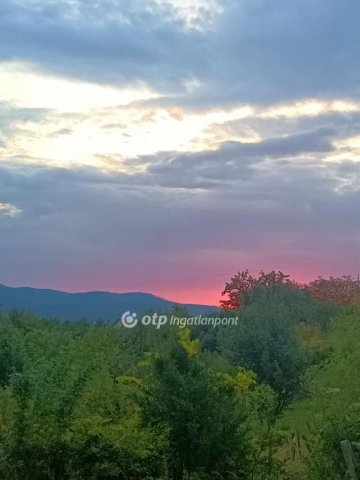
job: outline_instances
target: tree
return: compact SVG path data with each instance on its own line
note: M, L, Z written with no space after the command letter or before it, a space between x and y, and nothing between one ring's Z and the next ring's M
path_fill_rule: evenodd
M296 395L300 391L302 382L302 375L307 364L307 359L298 339L296 328L310 312L308 305L309 300L305 292L297 289L289 283L255 288L249 296L247 304L241 314L240 320L241 328L236 331L227 331L223 339L222 352L238 364L242 365L256 373L259 380L269 385L277 395L277 413L281 412L284 408Z
M354 279L350 276L334 277L331 276L328 280L321 277L309 283L306 288L308 289L312 297L317 300L337 305L354 305L360 302L360 282Z
M226 384L200 361L198 353L198 342L189 338L189 332L185 330L177 338L172 340L167 350L154 358L148 379L144 409L145 420L151 428L158 428L160 432L168 432L169 449L168 470L170 479L181 480L186 476L196 473L206 475L210 479L217 471L217 478L243 478L242 472L246 466L246 456L247 448L245 422L246 415L240 393L231 385Z
M256 286L272 287L281 284L294 283L289 280L289 276L280 271L272 271L268 273L261 271L256 279L249 273L248 269L243 271L239 272L231 278L230 282L226 283L224 291L222 292L222 296L228 295L228 300L220 300L221 307L225 309L241 309L246 303L250 294Z

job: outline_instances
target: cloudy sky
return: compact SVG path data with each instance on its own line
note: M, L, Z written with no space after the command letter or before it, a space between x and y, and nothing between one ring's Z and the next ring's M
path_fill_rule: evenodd
M0 283L81 291L87 290L148 291L177 301L218 303L224 283L237 270L281 269L304 281L318 275L356 274L360 247L360 89L359 30L360 2L356 0L122 0L0 0Z

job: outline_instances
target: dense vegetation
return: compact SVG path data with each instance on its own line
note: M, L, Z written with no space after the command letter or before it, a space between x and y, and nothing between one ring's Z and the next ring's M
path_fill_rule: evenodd
M345 478L340 440L360 441L360 383L357 378L360 365L360 312L356 306L340 306L342 301L330 301L283 278L274 282L255 282L241 298L239 326L217 327L194 326L190 329L165 326L158 330L150 326L128 329L111 324L66 323L37 318L27 313L16 311L0 315L0 478L17 480L98 479L108 480L293 479L314 480Z

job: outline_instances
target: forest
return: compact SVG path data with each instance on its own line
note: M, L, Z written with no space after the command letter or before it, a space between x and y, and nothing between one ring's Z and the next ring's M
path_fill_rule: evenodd
M12 480L228 480L232 479L271 480L343 480L347 474L341 443L346 440L356 447L360 441L360 307L360 282L349 277L318 279L306 285L299 285L281 272L261 273L257 278L245 271L237 273L226 285L223 294L221 315L238 314L238 326L196 326L183 328L165 325L160 329L139 325L129 330L116 323L65 322L60 319L43 319L18 309L0 314L0 478Z

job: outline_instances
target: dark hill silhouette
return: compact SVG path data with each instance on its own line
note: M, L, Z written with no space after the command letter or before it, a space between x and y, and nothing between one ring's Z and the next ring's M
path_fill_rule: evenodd
M180 304L146 293L139 292L123 293L115 293L100 291L96 291L80 293L69 293L55 290L24 287L15 288L0 284L0 311L8 311L15 308L28 311L43 317L53 317L66 321L77 321L84 319L91 321L103 321L119 319L124 311L129 311L140 314L153 310L165 312L171 312L176 305L183 307L192 315L208 314L217 310L217 307L204 305Z

